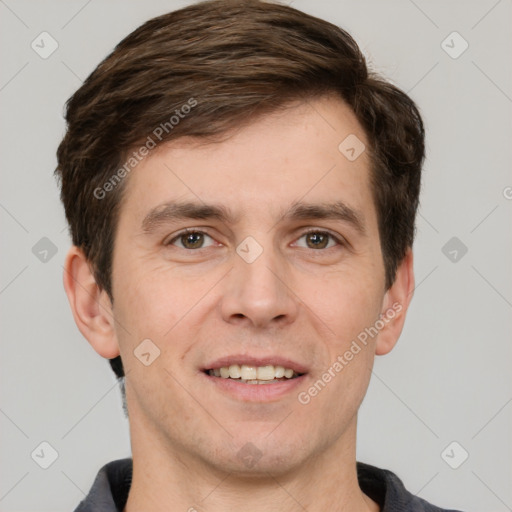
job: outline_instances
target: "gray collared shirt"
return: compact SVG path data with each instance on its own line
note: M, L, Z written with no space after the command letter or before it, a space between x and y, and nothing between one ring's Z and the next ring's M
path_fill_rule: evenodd
M361 462L357 462L357 472L359 484L362 491L379 505L382 512L460 512L460 511L441 509L412 494L406 490L402 482L395 474L388 470L378 468ZM113 461L104 465L99 471L88 495L80 503L74 512L122 512L127 501L132 479L132 458L128 458Z

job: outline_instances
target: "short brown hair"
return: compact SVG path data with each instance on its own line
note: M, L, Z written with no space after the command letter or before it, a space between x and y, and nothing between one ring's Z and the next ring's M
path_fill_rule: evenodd
M133 150L156 138L158 144L187 135L212 139L252 121L256 116L272 112L291 103L334 93L350 106L366 133L370 146L372 192L378 216L380 240L386 274L386 290L394 281L397 267L413 243L424 152L424 128L418 108L405 93L367 69L365 59L353 38L339 27L285 5L259 0L212 0L198 3L147 21L119 43L110 55L104 59L68 101L66 111L67 131L57 151L58 163L56 171L61 183L61 194L74 245L82 249L92 268L98 285L112 297L111 272L114 241L122 194L129 169L123 166ZM121 358L109 360L118 378L124 376ZM194 109L186 115L179 115L187 104ZM151 137L160 126L159 137ZM180 120L172 123L172 115Z

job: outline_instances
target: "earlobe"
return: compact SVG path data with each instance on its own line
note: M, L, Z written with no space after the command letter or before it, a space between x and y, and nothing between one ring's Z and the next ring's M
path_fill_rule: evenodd
M387 290L384 297L381 318L384 325L377 338L376 347L375 351L376 355L383 355L389 353L395 346L399 338L403 328L408 307L413 295L415 283L414 279L413 260L413 256L412 249L409 249L397 270L395 280L391 287Z
M63 278L64 286L71 308L75 322L79 330L92 346L96 352L105 358L111 359L119 355L120 353L114 326L114 320L112 306L108 294L97 285L89 263L80 249L73 245L66 256Z

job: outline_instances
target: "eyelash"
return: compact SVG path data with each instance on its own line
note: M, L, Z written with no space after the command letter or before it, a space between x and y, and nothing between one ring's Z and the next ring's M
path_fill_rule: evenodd
M346 242L340 237L335 235L328 231L316 229L311 229L304 232L295 240L299 240L305 236L312 233L316 234L325 235L329 237L333 240L340 246L346 246ZM202 234L207 236L213 239L207 232L197 229L187 228L174 236L173 238L166 242L164 242L164 246L171 246L174 242L178 240L183 236L189 234ZM198 251L202 249L206 249L205 247L201 247L197 249L189 249L180 247L180 249L183 249L187 251ZM316 251L324 251L335 247L329 247L322 249L310 249Z

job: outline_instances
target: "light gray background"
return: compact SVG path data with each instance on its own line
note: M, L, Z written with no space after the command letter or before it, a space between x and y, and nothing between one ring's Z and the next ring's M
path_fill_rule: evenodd
M411 492L439 505L474 511L512 511L512 388L510 366L512 351L511 224L512 202L511 145L512 79L511 75L512 5L510 0L455 1L427 0L360 1L296 0L291 5L349 29L367 55L370 64L411 95L422 110L428 132L423 191L415 252L416 290L402 337L392 354L377 358L374 376L359 417L358 459L396 472ZM184 1L56 1L0 0L0 50L1 162L0 219L2 231L2 262L0 276L0 299L2 332L0 413L1 445L0 468L0 510L5 511L72 511L88 491L101 464L130 455L128 424L122 413L119 389L108 364L94 352L75 326L62 285L62 265L70 243L53 173L56 164L55 151L64 132L63 103L119 40L149 18L188 4ZM30 46L41 31L48 31L60 46L48 59L42 59ZM60 456L48 469L41 469L30 456L43 440L51 444ZM469 43L469 48L455 60L446 53L441 42L455 30ZM469 248L466 254L453 263L441 250L454 235ZM48 237L59 251L44 263L31 250L42 237ZM452 464L466 450L470 457L457 469L451 469L440 454L454 440L462 447L448 452ZM453 51L460 49L461 40L447 40Z

